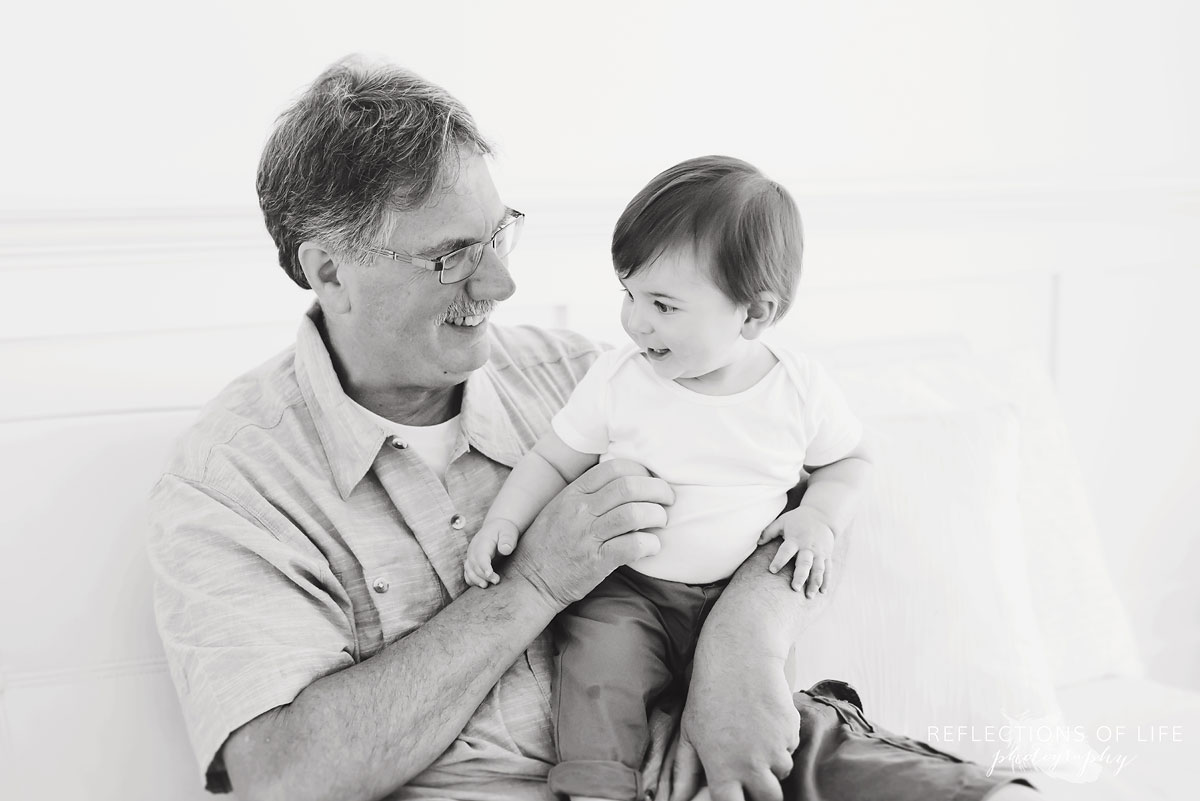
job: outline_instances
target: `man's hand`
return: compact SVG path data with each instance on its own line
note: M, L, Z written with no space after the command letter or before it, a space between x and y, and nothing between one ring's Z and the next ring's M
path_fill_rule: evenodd
M792 589L798 592L804 591L810 599L818 592L824 592L829 583L832 568L835 537L831 528L813 508L801 506L780 516L763 531L758 541L759 546L781 536L783 540L769 566L770 573L776 573L794 558L795 564L791 583Z
M726 660L725 670L709 671L697 663L682 721L681 735L673 766L671 801L693 801L705 776L712 801L782 801L781 781L792 769L792 752L798 747L800 720L787 683L782 659L747 652L743 660ZM719 697L740 699L735 715L715 701ZM705 761L701 772L700 754Z
M506 568L506 573L520 575L541 593L545 600L560 609L584 596L617 567L658 552L660 545L658 538L644 529L663 527L668 520L665 507L674 501L674 493L665 481L650 476L647 470L634 462L619 459L601 463L591 468L557 495L541 512L526 532Z
M498 518L488 518L469 543L467 557L464 563L464 577L467 584L486 589L500 581L500 576L494 570L493 561L497 555L509 556L515 548L519 537L519 531L516 525L510 521Z

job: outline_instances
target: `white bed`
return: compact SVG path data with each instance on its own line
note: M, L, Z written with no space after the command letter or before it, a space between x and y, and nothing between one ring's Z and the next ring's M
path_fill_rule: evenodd
M1049 374L1061 361L1062 276L1050 269L957 272L952 264L980 240L914 236L910 219L886 232L889 213L854 209L839 252L836 226L813 225L816 270L795 314L776 336L818 351L883 444L877 494L851 533L850 559L829 610L799 642L794 667L797 684L836 675L859 686L871 719L917 737L968 727L942 747L987 761L1001 746L986 728L1012 720L1046 722L1073 735L1050 743L1064 759L1051 779L1045 757L1027 774L1053 798L1180 800L1194 796L1184 774L1200 725L1200 695L1150 681L1107 566L1122 563L1098 535ZM24 801L80 797L101 801L204 798L153 626L142 505L174 438L224 382L289 343L307 297L285 287L252 214L229 217L80 221L0 234L0 255L10 297L28 299L0 319L0 370L16 389L0 395L0 472L8 492L0 510L0 536L12 568L0 586L0 798ZM518 279L525 288L501 315L506 321L564 325L615 340L614 293L597 277L576 287L556 266L603 248L568 227L539 241L532 224ZM933 255L921 264L905 263L900 281L876 257L905 250ZM821 278L832 254L847 257L846 278ZM1078 769L1093 753L1103 757L1096 770ZM1155 742L1141 742L1139 732L1167 732ZM1098 735L1119 728L1123 735L1103 743ZM994 228L1020 229L1007 219Z
M1107 762L1094 782L1078 783L1070 770L1053 781L1037 770L1029 775L1054 798L1180 799L1191 796L1184 778L1186 743L1136 741L1138 727L1180 727L1187 734L1200 728L1200 696L1143 679L1132 637L1106 570L1046 379L1011 363L973 357L957 345L906 347L911 358L897 359L895 346L832 350L823 355L882 443L877 497L853 529L850 559L828 612L798 644L797 683L835 675L857 684L872 718L894 730L925 737L929 727L987 726L1024 713L1087 730L1093 749L1099 727L1126 727L1107 757L1131 760L1119 772ZM0 511L6 553L21 555L0 590L7 628L0 653L1 793L5 798L182 799L203 796L162 659L149 606L150 581L142 548L142 502L172 440L193 415L185 410L75 416L0 423L0 467L11 497ZM985 740L943 746L983 760L1003 744Z

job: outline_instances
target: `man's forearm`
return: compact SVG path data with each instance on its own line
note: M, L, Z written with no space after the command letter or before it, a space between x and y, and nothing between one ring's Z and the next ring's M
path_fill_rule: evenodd
M290 704L260 716L232 734L224 748L225 762L235 791L244 799L374 799L396 789L429 765L450 745L502 674L549 623L556 611L522 578L511 574L503 583L487 590L470 589L422 627L363 662L312 683Z
M776 546L769 542L761 547L738 569L703 626L695 654L689 693L683 716L683 740L690 744L699 758L710 785L719 785L723 794L770 797L770 787L778 788L777 780L766 769L782 768L795 746L800 720L792 700L791 679L786 670L787 657L799 632L826 601L822 593L811 599L791 589L791 565L773 575L768 569ZM685 771L679 775L679 792L672 791L672 799L690 798L696 786Z
M776 543L766 543L758 548L738 569L705 623L697 647L696 658L732 659L731 646L744 651L747 656L784 660L800 632L824 605L826 594L819 594L811 599L791 589L791 565L773 575L767 570L777 547ZM835 559L845 544L839 539Z

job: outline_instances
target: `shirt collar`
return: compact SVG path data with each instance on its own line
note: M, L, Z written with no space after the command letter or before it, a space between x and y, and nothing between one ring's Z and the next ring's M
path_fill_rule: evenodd
M319 304L314 304L303 319L297 336L295 364L298 384L308 406L340 495L344 501L370 469L387 437L386 433L344 393L319 328L322 315ZM512 468L536 439L530 426L522 426L523 436L515 429L514 416L520 413L512 403L506 403L499 369L489 362L469 375L465 385L461 411L462 427L467 443L491 459Z
M346 499L371 467L386 437L385 432L373 421L363 414L344 392L333 366L319 327L322 313L318 304L314 304L303 319L297 336L295 364L298 384L308 406L340 496Z
M491 459L512 468L536 440L535 436L521 436L517 429L515 421L520 412L513 403L505 400L508 395L504 390L499 368L490 361L469 376L464 388L462 415L463 430L469 444ZM493 341L493 353L497 344Z

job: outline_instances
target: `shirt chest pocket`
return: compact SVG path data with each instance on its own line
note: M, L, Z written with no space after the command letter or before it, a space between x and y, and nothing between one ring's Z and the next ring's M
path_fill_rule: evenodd
M388 558L360 566L361 575L347 582L357 585L354 608L360 658L365 659L377 653L383 646L407 635L436 615L450 601L437 574L417 542L405 531L401 541L389 548Z

